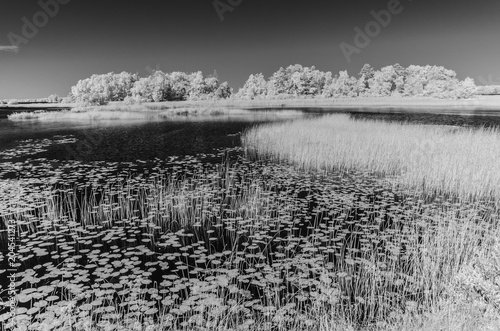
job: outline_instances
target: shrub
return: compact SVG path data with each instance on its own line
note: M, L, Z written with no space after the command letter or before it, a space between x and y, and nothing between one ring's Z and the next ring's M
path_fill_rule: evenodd
M239 99L245 99L252 100L258 98L262 98L266 96L268 92L267 83L262 73L254 75L250 75L242 88L241 87L236 96Z
M190 100L200 100L229 98L231 95L231 90L226 82L220 84L218 78L212 76L204 78L201 70L195 73L189 74L182 72L173 72L169 74L159 71L155 71L152 75L139 79L134 85L131 91L131 95L136 101L143 102L181 101Z
M358 81L356 78L349 76L348 71L341 71L338 75L331 80L324 88L323 95L325 97L354 97L358 95L357 87L358 85Z
M50 103L58 103L62 102L63 99L61 98L56 94L54 94L50 95L47 99L47 102Z
M124 72L117 74L111 73L100 75L93 75L89 78L79 81L76 85L71 88L71 94L75 99L76 102L87 105L104 105L111 101L122 101L131 94L132 85L139 79L137 75Z
M489 85L487 86L477 86L476 90L476 94L481 95L500 95L500 85Z
M276 97L281 95L304 96L308 96L310 97L320 95L324 88L329 74L318 70L314 66L310 67L304 67L299 64L291 65L286 68L281 68L270 77L268 81L267 94L270 97Z

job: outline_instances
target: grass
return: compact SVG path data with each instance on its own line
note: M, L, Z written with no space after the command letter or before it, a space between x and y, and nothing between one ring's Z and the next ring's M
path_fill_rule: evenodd
M57 111L47 111L25 112L15 113L8 115L8 119L12 121L24 121L28 120L45 121L83 121L116 120L162 120L167 119L192 121L201 120L223 120L229 117L243 115L258 116L270 119L273 117L282 117L292 115L298 115L298 111L286 110L279 110L275 111L265 110L254 110L236 109L216 107L212 108L208 107L191 107L169 108L159 105L107 105L107 106L76 108L71 110Z
M353 169L369 171L383 176L397 176L395 184L430 194L451 194L465 200L473 198L500 198L500 132L498 128L481 129L416 125L350 119L348 115L334 115L315 119L303 119L287 122L263 125L247 131L242 138L247 150L280 161L290 162L304 170L335 170L348 171Z
M432 204L436 196L443 195L468 212L481 209L482 201L492 201L497 207L500 200L500 172L497 165L500 160L500 133L497 128L489 129L472 129L438 126L428 126L353 120L346 115L335 115L323 118L271 124L256 127L246 132L242 138L247 151L260 157L290 164L313 173L367 171L389 179L395 186L419 195ZM477 232L481 226L492 226L488 231L499 233L498 213L493 211L491 222L483 223L485 219L474 221L475 216L466 217L461 221L450 214L439 212L430 217L433 230L431 235L419 237L421 251L431 254L416 254L421 257L413 264L419 283L431 291L435 291L423 305L424 310L416 315L409 311L393 315L387 322L379 324L381 330L496 330L500 328L498 271L498 262L500 258L499 244L497 239L487 243L481 241L482 234ZM419 229L412 229L410 233L417 233ZM367 276L362 282L369 281Z
M336 98L302 98L262 99L249 100L233 99L224 99L212 101L183 101L152 103L145 103L141 106L148 108L170 109L188 107L225 108L223 107L234 108L306 108L310 107L315 108L368 108L373 109L379 107L395 107L407 110L417 109L427 111L428 108L435 108L430 110L455 108L460 109L489 109L500 110L500 96L477 96L471 99L459 100L447 100L428 97L370 97L350 98L346 97Z
M4 198L0 215L3 222L15 221L20 238L19 297L23 304L15 320L17 329L128 330L138 329L185 330L275 329L280 330L388 330L392 328L424 325L419 318L439 305L456 276L473 269L475 258L486 261L498 237L498 208L485 202L453 204L444 198L430 203L418 195L396 190L386 181L361 172L331 173L327 176L305 174L286 165L242 161L233 165L204 166L191 159L168 166L160 165L155 169L172 169L149 177L125 175L103 178L108 171L73 170L54 183L58 189L24 181L3 181L0 190L0 196ZM457 280L471 292L481 283L491 299L499 292L486 281L490 268L471 281Z
M86 109L79 108L75 108L71 110L63 111L53 111L25 112L15 113L7 116L12 121L28 120L51 121L58 120L125 120L148 119L156 119L169 118L183 116L210 116L225 115L233 113L227 110L194 108L187 108L167 110L163 111L135 106L103 106L99 107L91 107ZM241 110L240 114L244 112Z
M437 110L463 110L467 111L474 110L500 110L500 96L476 96L472 99L460 100L446 100L427 97L385 97L337 98L297 98L275 99L264 99L246 100L232 99L193 101L177 101L153 103L129 104L122 102L112 102L105 106L92 106L83 108L76 104L36 104L22 105L27 109L49 109L53 107L59 107L70 108L74 111L87 114L76 115L72 112L62 111L58 114L65 118L82 119L123 119L144 118L144 113L149 113L153 116L200 115L218 115L232 113L237 109L282 108L291 108L366 109L376 110L378 108L397 108L403 111L426 111L433 112ZM36 115L31 112L21 112L9 116L12 120L33 119L52 119L58 115L43 112Z

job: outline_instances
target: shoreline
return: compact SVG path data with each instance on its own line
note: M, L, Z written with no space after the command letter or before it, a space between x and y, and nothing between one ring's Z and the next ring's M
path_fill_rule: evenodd
M290 109L301 110L319 110L358 109L363 110L367 109L376 110L382 108L396 109L402 111L411 111L430 112L447 110L454 111L458 110L471 111L482 110L500 113L500 96L476 96L475 98L454 100L425 97L375 97L320 99L306 99L236 100L232 99L212 101L208 100L198 101L174 101L153 103L129 104L122 102L112 102L107 105L83 107L76 104L46 104L12 105L0 107L0 109L17 111L7 117L12 120L22 120L66 118L81 119L112 119L127 118L131 119L155 116L163 117L174 116L210 116L242 113L246 110L268 110L272 108L278 110Z

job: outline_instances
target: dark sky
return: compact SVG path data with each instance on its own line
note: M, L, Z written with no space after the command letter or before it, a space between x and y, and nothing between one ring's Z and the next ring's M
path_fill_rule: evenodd
M262 72L267 77L282 66L299 63L306 66L314 65L320 70L336 72L347 69L351 75L357 74L364 63L379 67L398 62L402 65L419 64L441 65L458 72L460 78L471 77L479 84L484 80L500 81L500 0L400 0L401 13L392 15L390 23L371 39L371 43L352 56L352 60L349 64L338 45L343 42L354 45L355 26L365 29L365 25L374 19L369 12L386 10L390 1L372 0L309 0L305 1L277 0L243 0L230 11L225 12L221 21L212 0L72 0L60 6L59 11L44 24L39 0L0 0L0 98L28 98L45 97L53 93L65 96L77 81L96 73L128 71L148 75L148 68L158 68L166 72L177 71L202 71L207 75L216 70L221 80L227 80L236 91L252 73ZM23 36L24 21L33 22L34 16L42 19L37 33L25 39L18 52L9 51L11 33ZM238 3L240 0L217 0L221 3Z

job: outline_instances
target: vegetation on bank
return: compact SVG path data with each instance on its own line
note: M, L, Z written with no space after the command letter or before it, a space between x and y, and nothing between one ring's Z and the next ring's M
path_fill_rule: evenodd
M165 73L161 71L157 70L147 77L142 78L137 75L124 72L117 74L111 73L100 75L94 75L89 78L79 81L76 85L71 88L71 92L67 99L71 102L75 102L84 105L104 105L113 101L125 101L129 103L175 101L197 100L216 99L227 98L231 95L231 90L226 82L220 83L216 75L204 77L201 71L189 74L182 72Z
M299 64L281 68L266 81L262 74L251 75L243 87L237 94L237 98L251 99L262 98L281 98L305 96L310 97L327 97L325 98L370 96L377 97L397 96L410 97L423 97L427 96L439 98L452 99L470 98L475 92L475 84L471 78L467 78L463 81L459 81L455 72L439 66L420 66L412 65L406 68L398 64L386 66L377 71L366 63L357 77L351 77L347 71L342 71L335 75L330 72L321 72L314 67L304 67Z
M500 85L489 85L485 86L477 86L476 93L478 95L500 95Z
M57 95L53 94L46 98L32 99L12 99L0 100L0 106L5 105L16 105L35 104L48 104L59 103L63 101L63 99Z
M292 110L281 110L277 111L261 110L232 109L231 107L227 107L214 105L206 106L195 105L191 107L185 105L178 107L174 107L164 104L146 104L138 105L116 104L111 104L103 106L99 106L76 108L70 110L54 111L30 111L14 113L7 116L9 120L15 121L34 120L41 121L106 120L158 120L165 119L188 120L221 120L221 118L233 117L236 115L245 115L258 116L269 119L276 117L301 114L300 112Z
M315 119L304 119L288 122L267 124L253 128L245 133L242 139L247 149L280 161L289 161L303 169L316 171L331 170L349 171L353 169L367 171L383 175L398 176L397 182L409 188L442 194L452 194L464 199L475 198L494 198L500 201L500 132L499 128L478 129L451 127L414 125L395 123L355 120L350 119L348 115L332 115Z
M387 66L377 70L366 64L356 78L351 76L344 70L335 75L330 72L324 72L312 67L304 67L298 64L281 68L266 80L262 74L251 75L241 89L234 95L227 82L221 83L216 75L204 77L201 71L189 74L182 72L165 73L158 70L147 77L140 77L136 74L124 72L119 74L111 73L93 76L80 81L73 87L66 101L94 105L103 105L113 101L124 101L130 103L172 101L217 100L230 98L237 99L266 99L364 97L368 96L377 97L397 96L408 97L431 97L449 99L465 99L475 95L476 87L472 79L459 80L455 72L438 66L411 66L404 68L398 64Z
M8 115L8 119L13 121L32 120L48 121L67 120L115 120L122 119L126 120L141 119L157 119L184 116L213 116L230 114L238 114L247 113L243 110L235 111L230 111L226 108L206 107L193 107L171 108L162 109L161 107L151 107L140 105L129 105L123 104L119 105L113 104L113 105L86 107L78 107L70 110L56 111L49 111L19 112Z
M12 121L28 120L87 120L140 119L149 119L185 116L193 117L219 115L230 115L253 114L257 111L269 112L271 110L278 111L280 115L287 110L297 110L311 108L318 110L323 109L370 109L371 111L384 110L388 107L396 107L400 110L409 112L422 111L434 112L438 109L464 111L475 109L485 110L490 109L499 110L500 96L480 96L473 99L461 100L438 99L429 97L374 97L352 98L344 97L340 98L301 98L279 99L255 99L251 100L233 99L208 100L204 101L168 101L168 102L128 104L124 102L114 102L101 106L94 106L80 107L74 104L61 104L68 110L52 111L47 107L42 110L17 112L6 116ZM43 108L43 104L39 104L31 109ZM253 109L252 113L244 110Z
M216 73L205 77L201 71L192 73L178 72L167 73L157 70L145 77L126 72L95 75L77 82L65 99L53 94L49 98L18 100L0 100L0 104L10 105L40 103L57 103L78 104L79 106L102 105L118 101L124 101L128 104L155 102L193 101L200 100L207 102L213 102L219 100L284 100L317 98L322 99L381 97L399 97L451 99L468 99L475 95L499 95L500 91L499 86L476 86L473 79L459 80L455 71L439 66L427 66L411 65L405 68L398 64L386 66L376 70L367 63L356 76L350 76L347 71L341 71L337 74L317 70L314 66L310 67L295 64L278 70L266 80L263 74L252 74L236 94L227 82L220 82Z

